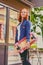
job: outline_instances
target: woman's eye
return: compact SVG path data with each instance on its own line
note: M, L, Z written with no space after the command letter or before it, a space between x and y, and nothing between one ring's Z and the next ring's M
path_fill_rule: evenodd
M25 12L20 12L23 13L27 13Z

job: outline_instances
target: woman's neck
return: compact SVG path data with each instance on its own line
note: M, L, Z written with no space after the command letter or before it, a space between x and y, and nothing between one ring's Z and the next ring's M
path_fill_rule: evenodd
M23 17L21 21L23 22Z

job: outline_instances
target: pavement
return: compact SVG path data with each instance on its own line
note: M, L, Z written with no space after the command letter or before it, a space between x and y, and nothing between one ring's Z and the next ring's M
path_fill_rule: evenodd
M40 52L40 53L39 52L31 52L29 53L30 56L29 56L29 61L30 61L31 65L43 65L43 52ZM20 57L18 54L17 55L12 55L14 52L10 53L10 55L8 55L8 65L23 65L21 64ZM10 56L11 55L11 56ZM20 64L19 64L20 63Z
M30 61L31 65L43 65L43 53L38 53L40 54L34 53L32 53L30 57Z

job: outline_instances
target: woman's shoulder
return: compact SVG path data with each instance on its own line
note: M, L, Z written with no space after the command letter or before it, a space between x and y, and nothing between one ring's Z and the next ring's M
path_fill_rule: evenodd
M31 21L30 20L26 20L26 24L30 24L31 26Z

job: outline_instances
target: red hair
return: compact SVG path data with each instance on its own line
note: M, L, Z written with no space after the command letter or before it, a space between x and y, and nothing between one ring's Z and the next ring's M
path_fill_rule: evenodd
M21 11L23 10L20 10L18 20L20 23L22 19L21 15ZM23 20L28 20L28 15L26 15ZM26 9L28 12L28 9L24 8L22 9Z

